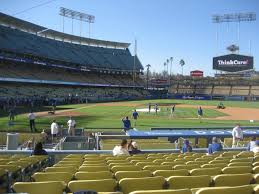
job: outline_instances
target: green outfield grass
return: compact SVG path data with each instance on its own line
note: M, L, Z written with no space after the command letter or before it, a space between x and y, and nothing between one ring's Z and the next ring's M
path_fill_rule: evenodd
M74 117L77 123L77 127L90 128L122 128L121 118L125 116L131 116L132 110L135 108L147 108L147 103L153 103L163 104L161 112L156 115L153 113L139 113L140 115L136 128L142 130L148 130L152 127L196 127L203 126L201 127L216 126L233 126L237 121L243 125L258 125L258 122L251 123L247 121L219 120L215 120L214 117L226 116L225 114L214 109L204 109L204 117L201 123L197 118L197 112L196 107L176 107L174 118L170 118L170 110L167 110L166 103L169 108L172 103L179 104L185 104L199 106L215 106L220 102L218 101L178 100L145 100L141 101L132 101L122 102L118 105L109 103L109 106L96 103L97 104L71 105L59 106L58 110L72 110L83 115ZM6 113L2 113L0 119L0 127L1 131L29 131L29 126L27 116L27 114L17 116L14 126L8 126L8 118ZM224 104L227 108L236 107L259 108L259 102L224 101ZM39 131L42 129L48 129L54 117L52 115L47 117L38 117L36 120L36 126ZM55 118L59 124L65 126L69 116L63 116ZM27 110L21 108L19 112L27 112ZM50 109L50 107L45 107L43 111Z

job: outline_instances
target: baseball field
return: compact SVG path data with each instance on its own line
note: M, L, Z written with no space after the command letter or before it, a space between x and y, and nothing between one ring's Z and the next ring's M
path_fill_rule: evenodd
M185 127L232 126L237 122L243 125L259 125L259 102L233 101L224 101L225 109L217 109L216 107L220 101L189 100L142 100L140 101L112 102L106 103L94 103L71 105L58 106L55 115L49 115L48 113L51 109L51 107L44 107L36 112L36 127L39 132L43 129L49 130L52 120L55 118L59 125L66 127L66 123L70 115L76 120L78 128L85 128L89 130L96 128L114 128L114 130L119 130L122 126L121 118L127 116L131 119L132 111L135 109L140 110L145 112L139 112L139 117L136 128L140 130L148 130L152 127ZM8 112L1 112L0 123L0 131L12 131L29 132L28 111L25 107L17 107L17 111L18 113L13 124L9 124ZM157 115L153 112L150 113L146 112L150 102L153 110L155 104L157 103L160 110ZM202 106L204 114L201 122L197 117L197 107ZM170 109L174 103L175 105L175 112L173 116L171 114Z

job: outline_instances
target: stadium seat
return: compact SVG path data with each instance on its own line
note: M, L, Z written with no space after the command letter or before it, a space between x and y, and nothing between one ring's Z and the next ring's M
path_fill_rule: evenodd
M221 170L221 168L217 167L213 168L199 168L190 170L190 175L193 176L208 175L213 176L218 175L222 173Z
M160 170L171 170L172 168L172 166L166 165L146 165L148 166L144 166L143 169L145 170L149 170L153 172L153 171Z
M230 167L226 167L222 169L222 173L225 174L239 174L248 173L252 173L253 169L252 170L252 166L228 166Z
M250 151L243 151L239 153L236 155L236 158L245 158L254 157L254 152Z
M253 173L256 174L258 174L259 172L259 166L255 166L253 169Z
M75 178L78 180L94 180L107 179L111 179L113 178L113 174L111 172L107 171L101 171L97 172L78 172L75 174Z
M217 168L215 167L223 168L227 166L227 164L223 163L219 163L215 164L207 164L201 165L201 168Z
M184 164L186 163L183 161L166 161L161 164L163 165L168 165L172 166Z
M167 178L173 176L188 176L189 174L188 170L186 169L181 169L179 170L157 170L153 172L153 175L156 176L161 176L165 178Z
M142 178L125 178L120 180L119 183L121 190L124 194L127 194L134 191L151 190L158 190L163 189L165 183L165 179L162 177L146 177Z
M219 186L237 186L246 185L250 184L253 179L253 178L252 174L248 173L244 174L226 174L218 175L214 177L213 176L214 185L218 187Z
M79 171L92 172L105 171L109 171L109 167L107 166L81 166L80 168L79 166Z
M252 162L253 160L253 158L234 158L236 159L232 159L231 158L230 163L237 162Z
M93 190L99 192L112 192L116 191L117 184L115 180L113 179L103 179L99 180L81 180L71 181L68 183L68 187L72 193L73 192L74 192L86 190Z
M252 162L231 162L233 163L229 163L228 166L238 166L236 167L241 166L252 166Z
M195 194L253 194L254 192L253 188L249 185L243 185L245 186L228 187L216 187L206 188L202 188L195 192Z
M152 162L137 162L136 165L141 167L142 168L145 166L150 165L154 165L154 163Z
M206 175L201 175L203 176L172 176L167 179L169 185L169 189L183 189L187 188L191 189L192 188L209 187L211 182L211 177Z
M151 177L152 175L151 171L147 170L144 170L140 171L117 171L115 174L115 176L118 181L124 178L138 178L147 177Z
M66 187L65 183L64 182L56 181L51 181L49 182L16 182L13 186L14 191L17 193L21 193L38 194L63 194L63 192Z
M255 183L258 184L259 184L259 174L255 174L254 177Z
M155 194L164 194L162 193L171 194L192 194L191 190L189 189L181 189L177 190L155 190L139 191L134 191L129 194L152 194L150 193Z
M190 170L197 168L200 168L200 165L194 164L192 165L176 165L172 168L175 170L185 169Z
M65 172L38 172L34 174L33 173L32 177L36 182L57 181L65 181L63 182L67 183L73 178L73 174Z
M111 169L111 171L115 173L119 171L137 171L142 170L142 168L138 166L121 166L117 165L119 166L113 166Z
M72 166L68 166L66 167L49 167L45 168L45 172L66 172L74 174L77 170L78 169Z

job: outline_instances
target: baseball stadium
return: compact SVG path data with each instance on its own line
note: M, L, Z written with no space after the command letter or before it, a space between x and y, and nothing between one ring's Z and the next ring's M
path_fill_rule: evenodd
M220 0L219 5L212 1L204 3L199 14L193 11L197 4L202 5L200 1L191 2L186 0L186 9L181 10L185 3L180 0L159 2L133 0L121 2L113 0L91 2L79 0L69 2L61 0L40 1L24 0L24 5L18 0L2 0L0 8L0 193L53 194L164 194L259 194L259 74L256 62L258 53L258 29L254 26L259 9L257 2L240 0ZM202 32L200 19L209 16L203 23L209 23L207 32ZM157 25L168 26L168 32L154 27ZM178 9L174 13L161 11L173 9L175 5ZM179 25L179 32L175 31L170 24ZM181 29L185 24L194 30ZM201 61L207 65L190 65ZM133 42L131 33L138 33ZM139 5L132 14L134 3ZM89 15L87 10L91 10L94 15ZM190 22L188 17L192 17L194 23ZM249 49L243 49L249 42ZM154 24L158 19L162 24ZM145 46L139 45L138 39ZM158 15L154 16L156 10Z

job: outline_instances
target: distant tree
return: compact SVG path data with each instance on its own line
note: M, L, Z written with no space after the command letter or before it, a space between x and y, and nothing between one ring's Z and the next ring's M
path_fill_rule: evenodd
M185 64L185 62L182 58L179 63L181 65L182 69L182 76L183 74L183 67Z

